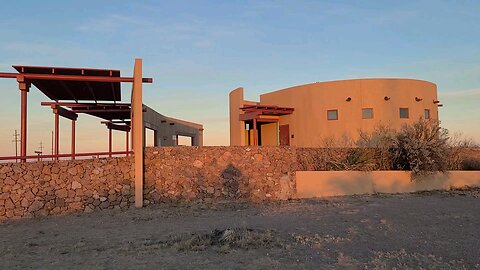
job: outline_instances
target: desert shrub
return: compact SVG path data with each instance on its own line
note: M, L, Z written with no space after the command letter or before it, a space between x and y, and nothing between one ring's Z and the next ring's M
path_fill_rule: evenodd
M461 169L464 170L480 170L480 159L472 158L468 158L461 161Z
M449 169L456 170L462 170L464 166L463 164L465 160L465 156L467 149L473 149L479 146L470 138L466 138L463 134L459 133L455 133L449 139L449 154L448 165ZM467 163L471 163L470 159Z
M355 147L356 142L347 135L345 135L337 139L333 137L325 138L322 143L323 149L323 155L322 155L326 170L371 170L375 168L372 151L369 149Z
M304 161L305 167L314 168L318 170L410 170L414 180L422 176L439 172L445 172L451 168L452 143L449 139L448 130L440 127L438 121L421 119L414 123L402 126L401 130L395 130L387 126L378 126L371 132L359 132L359 138L355 141L346 136L336 139L332 137L323 140L322 151L313 158ZM462 150L466 141L462 145L456 144Z
M448 144L448 130L440 127L438 121L420 119L420 120L410 125L404 125L396 135L392 148L393 164L393 169L404 170L411 170L414 180L419 176L431 174L437 172L445 172L448 168L449 145Z
M379 125L371 132L367 132L359 131L359 138L356 142L356 147L367 149L371 149L373 152L372 160L375 162L375 170L389 170L393 168L393 152L392 150L395 144L396 138L396 132L388 126L383 125Z
M347 152L339 158L333 158L328 161L326 165L328 169L333 170L372 170L374 167L372 152L367 149L353 148L348 149L343 149Z

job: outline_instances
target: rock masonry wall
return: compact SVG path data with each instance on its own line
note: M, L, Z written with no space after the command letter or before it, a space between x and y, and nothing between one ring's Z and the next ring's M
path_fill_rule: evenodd
M96 209L119 208L129 207L134 198L132 156L122 158L111 158L53 162L52 161L0 164L0 220L4 219L59 214L82 211L89 212Z
M160 148L147 148L145 155L145 186L144 193L147 204L151 202L179 200L194 201L198 200L207 201L231 199L245 199L253 201L274 200L284 200L290 198L294 195L296 162L295 149L291 148L271 147L164 147Z
M234 199L244 199L254 201L286 199L291 198L294 194L295 150L290 148L206 147L163 147L159 148L147 148L145 154L145 170L144 201L145 205L163 202L180 201L207 201ZM39 216L77 212L87 212L103 209L124 209L132 206L134 202L134 170L133 157L99 159L31 162L27 163L14 163L0 164L0 220L15 218Z
M175 201L208 202L223 200L248 200L254 202L270 200L284 200L296 197L295 172L305 170L324 170L330 152L319 148L314 149L283 147L162 147L158 148L147 148L145 152L144 205ZM98 159L17 163L0 164L0 220L76 212L89 212L102 209L123 209L131 207L134 203L134 170L133 157ZM467 155L476 156L480 151L478 149ZM336 154L346 154L341 151Z

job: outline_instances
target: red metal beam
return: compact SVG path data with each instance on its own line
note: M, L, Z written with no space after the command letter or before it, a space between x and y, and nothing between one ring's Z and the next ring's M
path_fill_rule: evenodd
M63 117L69 119L73 121L77 120L78 116L75 112L68 110L59 106L55 106L57 107L53 108L53 113L58 114Z
M72 109L72 112L79 113L109 113L126 112L130 112L130 109L110 109L104 110L94 109L88 110L90 109Z
M248 112L250 113L240 114L239 116L239 120L243 121L250 120L254 119L255 118L260 114L256 112Z
M97 76L68 75L44 74L19 73L12 73L0 72L0 78L13 78L22 77L29 80L46 80L69 81L75 81L96 82L133 82L133 77L119 77ZM142 83L153 83L153 78L142 78Z
M72 107L85 107L89 106L96 107L129 107L132 105L129 103L81 103L61 102L41 102L41 106L53 106L55 105L59 106Z
M130 131L130 126L124 125L116 125L118 124L108 123L109 122L105 123L107 127L107 128L120 131L124 131L126 132Z
M0 78L18 78L16 77L21 74L18 73L14 73L0 72Z

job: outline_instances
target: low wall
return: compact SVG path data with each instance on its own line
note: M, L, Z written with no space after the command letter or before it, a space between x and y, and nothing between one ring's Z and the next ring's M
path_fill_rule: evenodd
M83 211L93 211L94 209L123 208L129 207L134 201L134 192L132 158L114 158L51 162L13 163L0 165L0 219L25 217Z
M314 196L329 194L347 194L373 192L371 180L350 181L352 172L325 171L321 172L298 172L295 180L296 171L319 170L326 169L333 154L344 155L349 150L335 149L317 149L282 147L160 147L145 149L144 204L177 201L207 201L241 199L257 202L268 200L283 200L296 197L297 190L300 197L309 196L307 192L313 192ZM133 157L124 157L54 162L50 161L41 162L0 164L0 219L26 217L103 209L132 207L134 200L134 174ZM383 180L390 175L396 175L395 186L408 186L410 176L404 172L371 172ZM375 192L388 192L390 186L383 187L381 182L375 182ZM412 190L396 188L393 192L410 191ZM452 178L459 179L457 174L451 173Z
M480 186L480 171L451 171L446 174L438 174L411 182L411 173L403 171L373 171L369 172L353 171L296 171L296 186L297 198L307 198L324 197L346 195L382 193L393 193L412 192L426 190L431 190L448 189L453 187L476 186Z
M266 148L232 147L161 147L159 148L147 148L145 152L144 204L149 204L173 201L208 201L231 199L242 199L254 201L273 200L285 200L294 196L295 184L295 150L290 148L270 147ZM0 220L4 219L37 216L104 209L132 207L134 200L134 174L133 157L67 161L0 164Z
M295 149L291 148L275 147L162 147L158 148L147 148L145 154L145 199L150 202L177 200L200 200L209 201L221 199L247 199L252 201L275 200L284 200L293 197L295 188L296 154Z

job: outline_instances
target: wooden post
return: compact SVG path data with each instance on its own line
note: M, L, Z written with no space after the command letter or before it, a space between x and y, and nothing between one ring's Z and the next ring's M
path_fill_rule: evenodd
M112 157L112 130L109 126L108 128L109 132L109 157Z
M21 92L21 120L20 143L20 155L22 156L26 156L27 154L27 94L29 90L30 86L30 82L26 81L24 77L25 76L19 75L21 76L17 76L17 81L19 85L19 89ZM26 162L26 158L22 158L20 162Z
M143 114L142 87L142 59L135 59L132 90L132 116L131 120L132 134L132 141L134 153L135 189L135 207L139 208L143 206L143 175L144 165L143 167L144 157Z
M253 134L254 144L252 145L257 146L258 146L258 141L257 126L257 121L255 117L253 120Z
M129 150L129 133L130 132L126 131L126 153L127 151L126 156L129 156L129 152L128 154Z
M60 158L58 157L59 151L59 115L58 113L54 113L55 119L55 155L56 155L55 159L57 160Z
M72 160L76 159L75 158L75 136L76 120L72 120L72 129L71 146Z

